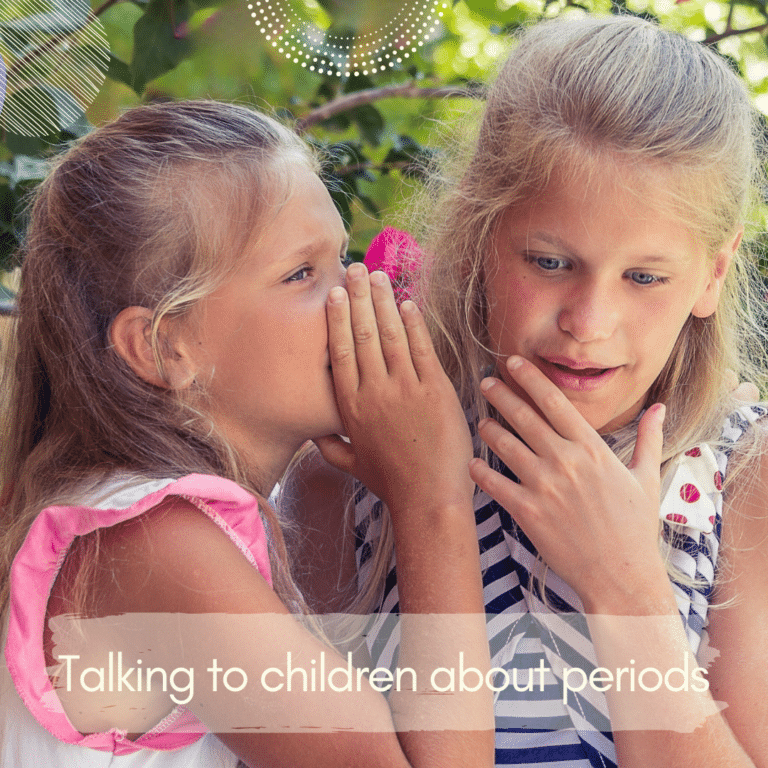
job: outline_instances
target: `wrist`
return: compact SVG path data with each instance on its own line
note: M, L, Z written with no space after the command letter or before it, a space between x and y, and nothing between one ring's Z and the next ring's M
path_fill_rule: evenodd
M610 582L597 585L587 594L580 595L586 613L596 615L635 616L657 616L669 614L677 614L677 605L667 571L661 561L657 567L644 573L642 578L633 579L625 573L617 574Z
M442 527L449 527L469 521L474 527L474 513L472 497L467 494L456 493L455 495L438 497L431 495L428 499L416 496L408 498L400 498L395 502L387 504L395 530L412 528L416 526L420 528L425 525L430 526L430 531L437 531Z

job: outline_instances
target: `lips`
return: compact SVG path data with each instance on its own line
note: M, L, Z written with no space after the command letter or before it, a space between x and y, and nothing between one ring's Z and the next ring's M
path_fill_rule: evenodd
M558 388L581 391L592 391L602 388L622 366L607 366L600 361L579 361L559 356L538 357L537 366Z
M595 367L591 368L576 368L556 363L551 364L564 372L579 376L584 376L589 377L598 376L604 373L609 368L599 368Z

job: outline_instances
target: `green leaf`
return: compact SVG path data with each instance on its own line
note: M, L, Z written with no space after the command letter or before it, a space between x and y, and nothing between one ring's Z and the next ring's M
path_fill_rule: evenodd
M361 134L366 141L373 146L379 146L385 130L385 123L381 114L376 108L369 104L354 108L352 114L352 118L359 129Z
M373 80L368 76L362 74L357 71L345 81L343 91L345 93L350 93L369 89L375 87Z
M109 67L106 76L114 81L122 83L133 88L133 77L130 65L117 57L114 53L110 52L109 57Z
M348 129L352 123L349 113L343 112L332 116L321 123L323 127L330 131L342 132Z
M6 135L4 144L12 154L32 156L45 154L58 139L58 135L50 135L44 138L23 136L9 132Z
M146 11L134 26L134 46L133 57L130 67L132 79L132 86L137 93L141 93L148 82L173 69L192 53L192 44L188 35L177 37L176 32L184 22L188 21L193 11L190 0L172 0L174 12L173 25L168 10L168 2L164 0L151 0Z

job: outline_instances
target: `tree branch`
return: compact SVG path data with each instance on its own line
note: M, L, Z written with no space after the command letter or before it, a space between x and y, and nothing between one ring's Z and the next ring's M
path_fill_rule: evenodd
M298 133L303 133L310 127L335 115L366 104L389 98L479 98L482 94L482 87L469 85L464 87L451 86L433 87L422 87L412 82L386 86L356 92L340 96L313 110L304 117L298 120L295 127Z
M703 43L708 45L713 44L727 38L735 36L739 36L751 33L761 33L768 30L768 23L764 23L753 27L742 29L727 29L722 33L710 36L703 41Z

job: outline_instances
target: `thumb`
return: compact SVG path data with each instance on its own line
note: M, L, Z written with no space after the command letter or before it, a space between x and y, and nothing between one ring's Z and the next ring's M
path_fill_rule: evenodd
M666 409L663 404L657 403L650 407L643 415L639 423L636 443L632 458L628 467L646 491L653 491L657 497L660 480L660 469L663 445L663 425Z
M346 473L351 474L355 461L355 454L351 446L347 443L338 435L328 435L313 440L324 459L332 466Z

